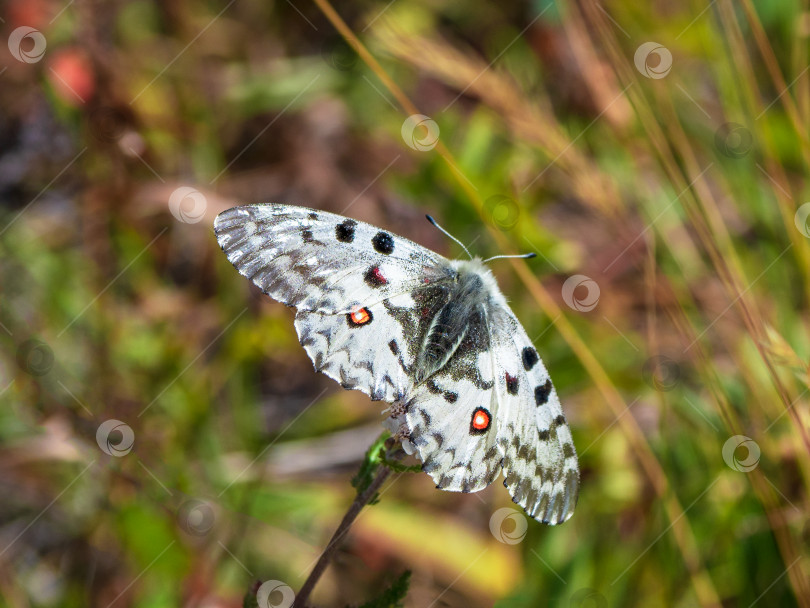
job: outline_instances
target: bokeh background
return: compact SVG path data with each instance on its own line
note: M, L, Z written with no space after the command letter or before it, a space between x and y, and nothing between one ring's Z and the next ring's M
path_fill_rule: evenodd
M354 2L150 0L12 0L0 7L0 605L15 607L238 607L265 580L298 590L355 495L350 481L381 428L380 405L315 373L293 332L293 312L263 296L233 269L216 245L211 223L218 212L240 203L270 201L307 205L375 223L453 258L464 253L423 219L429 212L480 256L536 251L536 260L496 260L493 271L555 378L581 459L582 491L573 519L555 528L524 519L499 481L475 496L439 492L424 473L394 475L357 521L311 599L314 605L425 606L810 606L808 330L810 252L808 12L807 1L630 2L624 1L465 3L392 0ZM412 571L406 599L385 600L385 591L406 571ZM269 605L286 601L277 590Z

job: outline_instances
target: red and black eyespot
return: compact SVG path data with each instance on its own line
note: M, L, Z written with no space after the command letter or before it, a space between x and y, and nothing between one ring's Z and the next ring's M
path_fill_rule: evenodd
M477 407L472 414L470 424L470 435L481 435L487 432L491 426L492 421L492 417L489 411L483 407Z
M518 377L512 376L506 371L505 376L507 392L512 395L518 395L519 383Z
M388 282L382 273L378 266L373 266L367 270L364 276L364 280L369 286L377 288L386 285Z
M346 315L349 326L354 328L368 325L374 319L370 309L357 307Z

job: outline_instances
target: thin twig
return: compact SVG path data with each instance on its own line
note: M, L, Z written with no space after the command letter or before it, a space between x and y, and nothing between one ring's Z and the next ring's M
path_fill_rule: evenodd
M312 591L329 564L341 541L365 505L374 498L381 486L391 473L391 468L381 465L374 479L365 491L357 496L349 508L307 579L296 596L293 608L304 608Z

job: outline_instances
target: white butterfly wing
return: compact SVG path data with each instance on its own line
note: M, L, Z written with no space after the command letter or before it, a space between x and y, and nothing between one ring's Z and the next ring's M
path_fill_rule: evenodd
M404 397L413 382L406 372L411 363L405 348L400 353L400 345L406 344L403 328L390 316L385 303L381 302L364 308L353 317L351 313L334 315L298 310L295 319L295 327L300 340L316 369L340 383L343 388L362 390L374 400L393 402Z
M516 502L538 521L549 524L560 524L571 516L577 501L579 478L576 451L558 398L545 368L520 323L505 303L492 305L488 314L486 343L463 343L445 366L410 394L404 411L395 419L406 424L410 440L423 464L423 470L429 474L440 489L469 492L481 490L494 480L503 468L505 476L504 484ZM476 425L476 414L484 424Z
M503 456L496 445L497 424L493 416L493 373L491 359L488 355L478 357L477 378L471 378L460 372L462 367L457 359L451 360L447 366L415 389L404 417L409 431L409 438L423 463L422 470L429 474L439 489L475 493L490 484L499 475ZM475 416L481 416L481 422L476 429L472 423Z
M370 225L327 212L294 206L274 204L259 204L235 207L219 214L214 223L217 240L229 260L241 273L274 299L300 310L331 314L346 313L359 306L369 306L424 283L443 278L443 269L448 262L445 258L413 242Z
M546 369L522 326L508 307L494 307L490 326L496 387L493 392L497 399L498 445L503 454L504 483L516 503L525 509L533 518L548 524L560 524L572 515L578 497L579 477L577 457L570 430L565 419L560 402Z
M392 408L392 414L408 430L408 438L423 463L423 470L429 474L440 489L455 491L472 492L483 489L498 476L502 457L496 446L495 419L493 405L494 372L484 311L483 307L470 317L467 332L452 356L442 367L423 382L414 387L403 406L402 411ZM397 318L402 318L405 326L424 327L417 317L420 306L394 313ZM408 332L423 340L424 331L412 330ZM412 320L406 318L409 310L416 312ZM439 299L435 306L440 310L444 303Z

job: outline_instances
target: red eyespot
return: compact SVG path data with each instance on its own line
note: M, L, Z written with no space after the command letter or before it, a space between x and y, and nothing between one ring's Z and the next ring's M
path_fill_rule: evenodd
M471 434L482 434L490 428L492 419L489 411L482 407L477 407L472 415L470 426L470 430Z
M366 308L357 308L350 312L347 316L350 324L354 326L361 326L367 324L372 320L372 316L370 311Z

